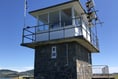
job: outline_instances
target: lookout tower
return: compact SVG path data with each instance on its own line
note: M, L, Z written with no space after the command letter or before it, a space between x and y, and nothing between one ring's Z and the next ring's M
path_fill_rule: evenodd
M87 10L86 12L78 0L72 0L67 2L66 2L55 5L40 9L29 12L33 17L37 19L37 23L36 26L30 26L23 28L22 46L25 46L31 48L35 50L35 60L34 75L35 79L91 79L92 72L91 67L92 62L91 61L91 54L97 52L99 52L98 44L98 40L97 36L92 29L93 28L94 28L93 20L95 20L97 19L96 14L93 10L93 5L92 0L88 0L86 4Z

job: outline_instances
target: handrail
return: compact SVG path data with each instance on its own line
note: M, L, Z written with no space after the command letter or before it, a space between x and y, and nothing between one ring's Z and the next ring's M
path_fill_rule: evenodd
M37 29L41 26L51 25L49 24L43 24L43 25L28 27L24 28L23 31L22 39L22 43L25 43L25 39L29 39L30 43L31 42L36 42L36 35L46 33L50 33L51 32L63 30L68 29L74 28L76 27L75 26L67 27L69 28L65 27L61 27L57 29L53 29L49 28L49 29L45 31L40 31L40 29L38 33ZM89 35L90 33L90 39L92 40L88 41L95 46L97 48L99 48L98 41L98 39L96 35L91 31L91 33L85 29L81 26L76 26L78 28L80 28L81 32L81 34L83 29L86 33L86 35ZM88 36L85 37L88 39ZM27 33L26 34L26 32L27 32ZM82 35L83 35L83 34L82 33ZM50 37L49 36L49 38L50 38ZM32 41L30 41L30 40L31 40Z

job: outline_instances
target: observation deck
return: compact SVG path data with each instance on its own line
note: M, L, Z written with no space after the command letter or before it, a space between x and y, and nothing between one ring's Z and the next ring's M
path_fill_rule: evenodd
M43 28L43 30L39 31L40 30L36 30L41 26L48 26L48 24L44 25L36 26L28 27L24 28L23 31L22 44L20 45L32 48L36 48L34 47L39 45L46 44L53 44L57 42L58 43L68 42L72 42L75 41L79 43L85 47L92 52L96 52L100 51L97 49L99 49L98 44L98 39L96 35L95 37L95 34L91 32L91 33L84 28L85 27L79 26L75 26L71 25L58 28L54 29L51 29Z
M29 13L37 19L37 25L35 26L28 26L25 28L23 28L22 42L21 45L24 46L31 48L34 48L39 45L52 44L58 43L71 42L76 42L88 49L91 52L99 52L99 48L97 35L90 29L92 28L88 26L86 15L80 15L84 13L84 9L83 9L78 1L72 1L64 3L49 7L43 9L37 10L31 12Z

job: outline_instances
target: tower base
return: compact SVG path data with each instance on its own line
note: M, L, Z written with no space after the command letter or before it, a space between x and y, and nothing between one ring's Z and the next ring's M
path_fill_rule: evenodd
M85 48L79 44L75 42L67 42L69 43L64 43L50 44L37 46L35 49L35 66L34 75L35 79L91 79L91 73L92 75L90 64L91 66L91 55L90 51L89 51ZM55 53L52 52L56 51L55 52ZM55 55L54 57L52 56ZM56 49L53 49L54 48Z

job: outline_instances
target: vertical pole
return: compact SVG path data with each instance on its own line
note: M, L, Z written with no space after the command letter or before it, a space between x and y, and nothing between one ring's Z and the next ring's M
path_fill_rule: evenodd
M37 18L37 27L36 25L37 28L37 32L39 29L39 16L37 16L38 20Z
M72 25L75 26L75 13L74 8L73 6L71 12L72 10Z
M37 37L36 37L38 33L37 33L39 30L39 16L37 16L37 24L34 28L35 31L34 36L34 41L36 42Z
M61 10L59 10L59 22L60 28L62 24L61 23Z
M80 24L81 35L83 35L83 25L82 27L83 22L83 18L81 17L80 16L81 26Z
M49 11L48 13L48 20L49 30L50 28L50 22Z
M35 28L35 34L34 32L35 39L34 37L34 42L36 42L36 38L37 32L36 33L37 26L33 27Z
M66 44L66 58L67 60L66 65L68 65L68 60L69 62L68 58L69 54L68 48L68 44Z
M90 41L93 45L92 40L92 30L93 29L89 28L90 32Z
M49 28L48 31L49 29L48 34L48 38L50 41L50 27L51 29L50 24L50 15L49 17L50 13L48 11L48 24Z
M24 34L25 28L23 28L22 37L22 43L24 43Z
M24 0L24 29L26 26L26 18L27 6L27 0Z
M97 35L97 26L95 26L95 34L96 32L95 37L95 43L97 48L99 48Z
M27 4L27 0L24 0L24 23L22 35L22 43L24 43L24 33L26 25L26 14Z

